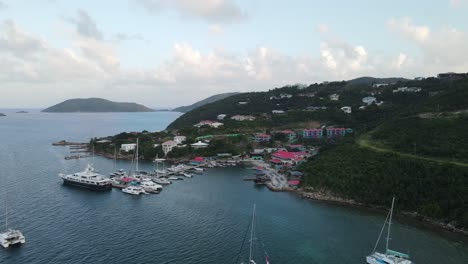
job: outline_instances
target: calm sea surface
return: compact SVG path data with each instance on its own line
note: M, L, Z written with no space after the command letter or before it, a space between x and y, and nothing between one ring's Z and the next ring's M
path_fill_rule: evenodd
M6 192L10 209L9 220L11 226L21 229L26 236L27 242L23 247L0 251L0 263L202 263L206 264L235 263L250 221L252 204L257 203L257 237L255 251L258 263L264 263L261 257L264 249L269 253L271 264L354 263L365 263L365 256L372 250L384 219L382 215L361 210L300 199L295 194L271 192L264 188L255 188L252 182L245 182L241 179L252 172L243 168L223 168L211 169L203 175L177 182L165 188L161 194L136 197L127 195L118 190L100 193L64 186L57 174L61 172L71 173L83 170L89 159L65 161L63 157L70 152L66 147L54 147L50 144L61 139L83 141L88 141L90 137L112 135L123 131L162 130L181 114L169 112L89 114L46 114L33 111L28 114L16 114L10 110L0 110L9 116L0 118L0 196L2 212ZM468 263L468 244L461 238L396 221L393 229L391 245L395 249L410 253L416 263ZM113 171L113 161L98 157L94 159L95 168L104 174ZM129 162L119 161L117 167L129 169ZM143 169L151 169L152 164L142 164ZM248 252L243 249L242 254L244 262ZM0 220L3 229L3 216Z

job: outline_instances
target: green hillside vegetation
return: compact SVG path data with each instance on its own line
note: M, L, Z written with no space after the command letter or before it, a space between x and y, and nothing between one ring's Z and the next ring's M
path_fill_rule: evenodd
M73 112L153 112L154 110L142 105L134 103L118 102L113 102L105 99L97 98L89 98L85 99L73 99L67 100L58 104L45 109L40 112L60 113Z
M435 163L414 159L403 158L396 154L376 152L365 148L357 147L351 139L350 141L321 152L315 159L304 164L301 169L307 173L304 184L306 186L311 186L317 189L325 189L343 197L352 199L370 205L387 206L393 194L398 198L398 210L413 211L430 218L443 220L448 223L452 222L458 227L468 227L468 168L466 167Z
M194 109L207 104L212 103L231 96L239 93L235 92L232 92L234 93L227 93L217 94L209 97L203 100L197 102L193 104L188 106L184 106L178 107L172 110L172 111L179 112L183 112L183 113L191 111Z
M427 118L413 117L403 118L386 122L370 134L370 139L386 147L402 152L411 154L464 162L468 162L468 115L455 115L448 117Z

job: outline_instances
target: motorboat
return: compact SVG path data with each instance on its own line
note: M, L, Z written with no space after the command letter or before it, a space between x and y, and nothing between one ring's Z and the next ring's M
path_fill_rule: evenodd
M155 177L151 180L154 182L158 184L164 185L168 185L172 183L168 180L164 178L159 177Z
M122 189L122 192L133 195L147 194L143 187L137 186L129 186L127 187Z
M155 183L153 181L149 180L150 181L146 180L148 181L143 181L140 183L140 187L142 187L146 192L151 193L158 193L162 190L163 186Z

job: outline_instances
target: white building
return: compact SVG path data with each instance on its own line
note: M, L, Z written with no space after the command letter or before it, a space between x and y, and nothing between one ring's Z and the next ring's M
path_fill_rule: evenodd
M335 94L331 94L333 95L329 95L329 99L333 101L338 101L340 96L341 95Z
M192 147L196 149L200 148L204 148L208 147L209 144L199 141L196 143L191 144Z
M175 136L173 139L174 142L176 142L176 144L181 144L186 141L186 136Z
M372 87L377 88L381 87L382 86L387 86L390 84L384 83L375 83L377 84L373 84Z
M375 97L368 96L370 97L366 97L362 98L362 102L368 105L370 105L377 102Z
M281 94L278 96L272 96L271 95L270 100L277 99L292 98L293 95L289 94Z
M224 120L226 116L226 114L220 114L217 116L217 120Z
M167 141L163 143L162 144L162 148L165 155L167 155L176 145L177 147L177 143L175 141L169 140L171 141Z
M272 113L275 114L285 114L285 111L283 110L273 110Z
M237 103L240 105L244 105L248 104L248 102L242 101Z
M232 120L241 121L251 121L255 120L255 117L250 115L235 115L231 117Z
M352 108L349 106L343 106L345 107L341 107L341 109L344 113L351 114L352 112Z
M122 144L120 150L123 150L121 151L127 152L135 150L136 146L136 144L134 143L130 143L132 144Z
M404 92L411 92L416 93L421 91L421 88L417 87L400 87L395 90L393 90L393 93Z
M217 128L224 125L223 123L218 122L214 122L210 124L211 127L216 128Z

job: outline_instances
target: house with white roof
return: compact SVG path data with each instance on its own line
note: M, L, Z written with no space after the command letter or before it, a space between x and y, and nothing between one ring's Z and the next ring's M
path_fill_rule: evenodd
M217 120L224 120L226 116L226 114L220 114L217 116Z
M330 96L329 94L329 99L333 101L338 101L340 96L341 95L335 94L331 94Z
M376 98L371 96L366 97L362 98L362 102L368 105L370 105L377 102Z
M352 112L352 108L349 106L343 106L345 107L341 107L341 109L344 113L349 114L353 113Z
M181 144L186 141L186 136L182 136L178 135L179 136L175 136L173 139L173 141L177 143L177 144Z
M285 111L283 110L272 110L272 113L275 114L285 114Z
M255 117L250 115L235 115L231 117L232 120L241 121L254 121L255 119Z
M196 149L201 148L205 148L209 146L209 144L199 141L196 143L191 144L191 148L192 147Z
M122 144L120 150L126 152L132 151L136 149L136 145L135 143L132 143L128 144Z

